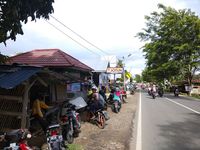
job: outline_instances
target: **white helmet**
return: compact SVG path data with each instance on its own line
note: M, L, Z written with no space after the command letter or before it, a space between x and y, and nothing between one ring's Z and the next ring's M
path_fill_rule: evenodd
M91 90L92 89L97 90L97 87L96 86L92 86Z
M119 87L116 87L116 91L120 91Z

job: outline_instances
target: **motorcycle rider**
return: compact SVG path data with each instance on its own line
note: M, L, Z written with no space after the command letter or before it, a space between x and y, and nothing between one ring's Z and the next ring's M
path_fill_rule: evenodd
M153 84L151 90L152 92L156 92L157 90L156 86L157 85Z
M158 88L158 93L160 97L162 97L164 93L163 86L161 84Z
M105 102L102 96L98 93L97 88L97 87L93 85L91 89L92 89L92 94L88 97L90 97L89 109L93 116L92 115L91 119L94 119L95 115L93 114L99 109L103 109L104 107Z
M148 94L151 95L151 86L149 84L148 90Z
M151 88L151 94L152 96L156 96L157 88L155 84L153 84Z
M175 86L174 90L174 94L175 96L179 96L179 90L177 86Z
M119 88L117 86L113 96L113 101L118 101L118 103L121 109L121 102L122 104L121 99L121 93Z

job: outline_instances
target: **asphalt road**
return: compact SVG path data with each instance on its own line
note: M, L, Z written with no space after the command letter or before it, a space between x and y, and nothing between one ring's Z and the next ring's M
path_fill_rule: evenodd
M200 101L193 100L186 97L181 96L177 98L169 94L165 94L163 98L157 97L154 99L148 95L146 91L141 91L140 104L139 108L141 113L137 113L138 115L137 138L137 143L136 150L200 150Z

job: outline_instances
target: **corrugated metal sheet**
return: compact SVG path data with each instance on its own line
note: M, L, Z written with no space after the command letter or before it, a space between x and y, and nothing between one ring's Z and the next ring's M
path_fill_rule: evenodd
M7 89L11 89L15 87L32 76L33 75L37 73L37 72L41 70L41 68L37 67L23 66L17 67L9 66L5 65L7 66L0 66L0 87L3 88Z
M92 68L88 66L81 62L77 59L58 49L36 49L38 50L34 50L17 55L10 58L10 63L16 63L27 64L36 66L55 67L73 67L79 70L79 69L89 72L93 70Z

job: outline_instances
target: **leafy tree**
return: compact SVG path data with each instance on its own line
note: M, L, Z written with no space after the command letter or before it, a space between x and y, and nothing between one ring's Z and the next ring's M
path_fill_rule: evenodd
M53 13L53 8L52 3L55 1L53 0L0 0L0 43L4 42L4 44L6 44L7 39L16 40L16 35L19 34L23 34L22 26L22 22L26 24L28 22L29 16L31 20L32 21L36 21L36 18L40 19L41 18L49 19L49 14Z
M1 54L0 52L0 64L5 64L6 61L9 61L9 57Z
M136 35L142 40L147 42L143 47L143 51L145 54L147 68L143 72L143 77L149 80L150 78L146 75L151 75L151 79L156 81L167 79L169 80L173 78L182 79L187 79L190 86L194 73L200 68L200 19L195 14L195 13L185 9L181 10L176 10L170 7L167 7L159 3L158 7L162 11L150 13L151 15L145 17L146 21L146 28L141 32Z
M138 74L136 74L135 76L135 80L138 84L139 83L142 81L142 77Z

